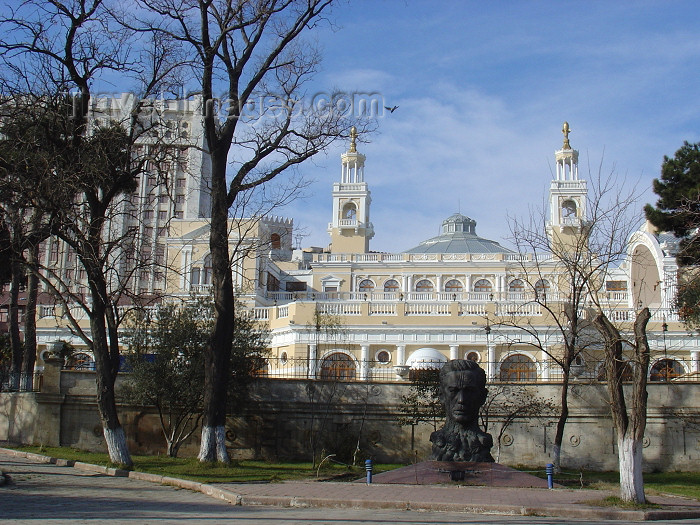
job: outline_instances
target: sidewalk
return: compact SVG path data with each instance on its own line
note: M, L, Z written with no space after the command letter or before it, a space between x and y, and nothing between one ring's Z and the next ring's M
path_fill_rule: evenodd
M614 494L609 491L594 490L514 488L471 486L425 485L331 482L235 483L205 484L150 474L113 469L0 448L0 465L13 458L24 458L36 463L49 463L73 467L78 471L95 472L121 479L121 483L128 485L131 479L169 485L202 493L235 505L267 505L295 507L353 508L439 511L580 518L595 520L615 520L634 521L700 518L700 501L670 496L653 496L649 498L653 503L661 505L661 509L643 510L623 510L589 504Z

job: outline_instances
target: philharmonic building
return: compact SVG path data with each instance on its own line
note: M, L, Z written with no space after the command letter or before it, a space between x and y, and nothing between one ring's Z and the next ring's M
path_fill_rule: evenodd
M562 263L548 253L518 253L479 235L477 219L458 213L435 219L441 222L440 234L426 240L405 238L413 247L401 253L387 253L371 243L375 228L371 221L371 164L357 148L354 128L326 197L333 203L328 222L329 245L324 248L302 248L294 245L294 220L263 215L231 220L232 270L238 298L244 310L269 328L269 353L265 368L259 372L269 377L395 382L408 381L422 370L438 367L449 359L470 359L479 362L491 381L558 381L562 371L551 358L560 354L564 335L553 316L564 308L568 294ZM183 300L211 292L211 261L209 253L209 162L201 142L201 128L197 100L161 102L157 135L171 140L171 156L157 165L157 173L141 175L137 192L124 206L132 211L111 226L115 229L136 228L129 250L139 255L131 259L147 263L138 269L123 263L130 293L160 301ZM699 369L699 344L680 321L674 306L677 277L675 238L644 225L629 238L626 255L620 264L594 276L590 297L579 306L585 311L595 301L624 333L629 331L637 308L648 305L653 315L647 330L652 351L650 381L664 381L696 377ZM563 147L555 152L556 172L550 186L546 234L553 243L575 243L587 226L587 183L579 177L578 152L570 146L565 123ZM53 304L42 293L37 330L40 359L61 340L76 348L67 365L90 368L93 357L66 321L67 310L87 326L77 306ZM55 269L72 292L84 298L88 286L74 256L62 243L50 238L40 250L44 265ZM590 340L572 366L573 378L595 382L602 378L602 348L590 327ZM92 120L108 119L128 106L128 99L101 99L93 101ZM158 147L155 133L139 147L146 153Z

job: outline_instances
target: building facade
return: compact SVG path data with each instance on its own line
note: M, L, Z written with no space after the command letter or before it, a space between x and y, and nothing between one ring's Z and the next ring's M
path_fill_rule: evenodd
M458 357L480 361L490 381L557 381L562 375L553 358L560 354L565 333L556 314L569 300L561 262L554 254L518 252L477 235L476 221L458 212L444 219L440 235L425 240L401 254L369 250L372 237L370 173L365 177L365 156L357 151L355 129L351 131L349 149L341 155L339 175L327 197L332 200L328 248L293 247L293 220L265 215L230 219L230 237L234 282L238 296L252 316L270 326L269 360L264 373L271 377L384 381L407 381L419 371ZM201 132L200 108L196 100L164 101L153 108L151 127L144 133L136 152L145 159L145 172L140 176L137 191L121 202L109 228L130 240L116 257L115 267L134 297L152 297L152 303L211 292L211 265L209 251L209 163ZM697 337L687 331L674 308L678 267L675 260L675 238L644 226L630 236L624 261L597 274L585 305L594 302L625 331L629 329L639 306L649 306L653 316L647 330L653 353L650 380L698 379L700 347ZM589 225L587 183L578 176L578 152L570 146L566 124L563 147L555 152L556 172L549 189L549 215L545 234L554 246L574 246ZM59 306L45 288L37 329L40 359L59 341L68 341L78 350L72 364L90 365L91 355L66 321L67 311L87 326L78 306ZM85 276L71 251L56 239L49 239L40 250L44 266L56 271L72 294L86 296ZM120 99L95 99L90 120L95 125L123 117L135 103L126 94ZM601 380L602 347L591 344L577 359L571 373L581 381ZM134 306L125 300L124 312Z

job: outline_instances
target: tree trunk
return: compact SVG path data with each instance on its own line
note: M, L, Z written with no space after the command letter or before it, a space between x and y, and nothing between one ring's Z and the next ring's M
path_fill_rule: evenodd
M12 361L10 385L12 390L19 390L20 382L20 376L22 368L22 362L23 352L20 334L19 319L19 296L23 275L22 266L20 262L16 257L12 257L10 262L11 266L11 279L10 294L9 317L9 325L10 341L12 353Z
M233 287L228 241L228 210L225 174L226 170L226 156L212 153L212 210L210 240L212 263L214 302L214 328L205 352L204 415L202 426L202 435L198 459L202 462L219 461L229 464L230 458L226 449L225 433L228 382L230 378L230 360L234 329L234 314Z
M563 379L560 394L561 409L557 423L553 449L553 460L552 460L555 471L559 472L561 461L561 450L563 439L565 426L568 419L569 412L568 403L568 388L570 376L569 371L563 369Z
M103 432L111 461L116 464L129 466L133 465L126 443L126 437L120 424L117 411L114 387L117 374L119 361L117 356L116 362L110 355L105 316L105 306L103 300L106 295L106 285L99 269L91 268L88 272L93 303L90 322L92 339L92 349L95 361L96 378L97 404L103 428Z
M610 398L611 410L617 435L620 479L620 496L623 501L642 503L646 502L643 484L643 450L642 443L646 422L647 393L646 388L649 359L649 348L646 336L646 326L651 316L648 308L644 308L637 315L634 325L635 342L634 347L633 390L631 399L632 407L631 414L628 415L622 380L625 372L622 339L618 330L603 313L599 313L594 322L605 341L607 386Z
M22 372L24 379L24 383L23 388L28 391L33 390L33 377L36 358L36 310L39 282L38 276L32 271L28 272L27 295L27 300L25 314L25 330L24 347L22 363ZM36 268L38 253L38 244L30 249L28 264L32 268Z
M620 482L620 498L624 501L639 503L646 503L643 481L643 468L642 461L643 457L642 450L643 450L642 441L628 435L618 437L618 447Z

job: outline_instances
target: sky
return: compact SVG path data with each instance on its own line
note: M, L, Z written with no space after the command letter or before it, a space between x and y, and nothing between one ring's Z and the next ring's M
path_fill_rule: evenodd
M569 121L571 146L580 151L579 166L581 179L615 171L623 181L643 192L640 204L657 201L650 184L659 174L664 155L672 156L684 141L700 142L700 1L491 1L353 0L338 5L332 13L334 24L321 27L308 36L320 47L324 59L312 89L379 94L384 105L399 109L379 115L377 132L363 138L357 150L366 155L365 178L372 194L371 219L376 233L370 244L371 251L402 252L439 233L442 220L459 211L477 221L476 234L508 245L511 218L528 216L531 208L543 208L554 166L554 151L562 147L562 123ZM299 168L302 175L313 182L306 192L308 197L289 204L277 213L294 219L295 227L304 232L303 246L328 246L332 183L340 179L340 156L349 146L343 140Z

